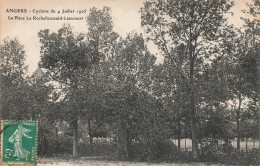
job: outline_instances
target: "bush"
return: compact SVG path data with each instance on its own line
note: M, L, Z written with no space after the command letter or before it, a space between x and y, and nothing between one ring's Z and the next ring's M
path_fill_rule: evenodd
M218 162L223 164L236 165L259 165L259 154L260 154L258 149L254 149L246 151L239 151L232 147L232 145L228 144L223 144L218 147L214 148L210 145L202 148L200 152L200 161L205 162Z
M151 141L146 144L142 144L138 143L133 144L132 149L133 147L133 158L136 160L141 161L145 161L164 162L168 162L172 160L178 153L178 149L177 148L172 141L168 140L164 140L156 139Z
M169 140L153 140L145 144L142 144L138 142L132 142L131 146L130 147L130 158L127 158L124 147L123 145L117 144L117 146L113 146L115 151L111 151L109 155L110 157L111 158L119 160L123 160L142 161L163 162L167 162L171 161L179 155L179 153L176 146Z
M176 146L172 141L168 140L155 140L147 147L148 149L148 154L146 155L150 156L150 159L153 160L164 161L171 160L178 152L178 150Z
M227 164L242 165L259 165L259 150L257 149L251 149L253 150L243 151L234 150L229 154L225 154L224 159L224 160L220 162Z

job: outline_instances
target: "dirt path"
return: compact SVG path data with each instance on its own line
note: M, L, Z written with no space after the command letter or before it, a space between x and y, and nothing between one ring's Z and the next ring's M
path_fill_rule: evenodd
M82 158L74 159L70 159L72 158L67 159L63 158L45 158L41 159L38 165L39 166L205 166L210 164L198 163L161 163L156 164L154 163L140 162L136 162L116 161L111 161L98 159L94 158L86 157L80 157ZM215 163L214 166L217 166Z

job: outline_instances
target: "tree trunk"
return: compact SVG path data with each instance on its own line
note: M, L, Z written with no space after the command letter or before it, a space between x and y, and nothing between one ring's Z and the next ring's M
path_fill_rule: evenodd
M224 141L227 145L229 141L228 142L228 137L225 137Z
M258 139L258 148L260 151L260 131L258 134L258 137L255 138ZM258 113L257 116L257 124L260 125L260 113ZM260 71L259 74L260 76ZM260 84L259 85L260 87ZM258 109L259 109L259 108L258 107ZM259 130L259 129L258 128L258 130Z
M246 138L246 152L248 149L248 138Z
M239 118L238 112L237 115L237 150L240 150L240 122L238 116Z
M44 144L45 148L43 153L47 152L48 152L48 139L47 141L46 136L44 136ZM43 154L43 155L44 155L45 154Z
M197 150L197 133L195 123L195 116L194 118L193 116L191 125L192 131L192 153L193 159L197 159L198 155Z
M58 129L56 125L56 132L55 130L56 134L56 142L57 146L56 147L57 149L55 150L59 151L60 146L59 142Z
M56 131L55 129L56 136L56 140L58 143L58 130L57 126L55 127Z
M89 117L88 122L88 131L89 137L90 149L92 152L93 146L92 148L93 142L93 136L91 126L91 121Z
M258 138L256 135L256 139L258 139L258 148L260 151L260 131L258 134ZM258 111L257 116L257 124L259 128L260 122L260 114ZM260 73L259 71L259 75L260 77ZM260 84L259 85L260 87ZM258 109L259 111L259 108ZM259 129L258 128L258 130L259 130Z
M131 158L130 157L130 135L129 130L126 126L125 135L125 150L127 159Z
M191 95L192 96L191 99L191 122L192 138L192 153L193 159L197 159L198 157L198 152L197 137L196 123L195 114L195 109L194 100L193 91Z
M199 140L200 146L200 150L202 150L202 139Z
M190 68L190 84L189 88L190 94L190 115L191 121L192 145L192 155L195 160L198 158L198 153L197 138L196 121L196 115L195 113L196 111L194 99L194 87L193 83L194 75L194 60L195 56L193 50L191 39L192 41L191 36L190 37L189 50ZM190 35L191 35L191 26L190 28Z
M213 136L212 141L213 148L215 148L216 144L216 137L214 132L212 138Z
M253 150L255 147L255 138L253 138Z
M178 123L178 150L181 151L181 123L179 118Z
M242 102L241 95L239 95L239 105L237 110L236 113L237 117L236 115L237 127L237 150L240 150L240 114L241 104Z
M258 148L260 151L260 138L258 138L259 141Z
M186 146L186 137L185 140L185 151L187 151Z
M72 121L73 136L73 157L78 157L78 148L77 144L78 146L77 133L78 123L77 119Z

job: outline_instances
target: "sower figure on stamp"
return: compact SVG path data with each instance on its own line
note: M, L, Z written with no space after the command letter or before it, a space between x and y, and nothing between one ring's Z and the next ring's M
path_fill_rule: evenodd
M25 158L29 156L30 154L31 153L22 147L22 142L23 136L30 139L33 138L29 136L25 133L32 131L28 129L27 129L22 126L22 124L19 124L18 127L9 139L8 141L11 143L14 143L15 152L14 157L17 157L17 160L19 160L19 158Z

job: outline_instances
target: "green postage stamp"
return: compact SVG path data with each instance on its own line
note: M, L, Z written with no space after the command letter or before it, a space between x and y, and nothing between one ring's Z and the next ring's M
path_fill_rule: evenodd
M17 164L15 163L24 164L31 164L36 163L37 153L37 122L35 121L1 121L1 158L0 164L8 163Z

